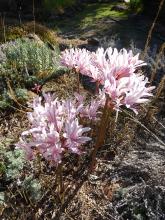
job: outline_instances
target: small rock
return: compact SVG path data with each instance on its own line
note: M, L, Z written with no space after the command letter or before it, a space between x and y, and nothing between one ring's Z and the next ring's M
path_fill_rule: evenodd
M61 43L60 42L59 47L60 51L62 51L66 49L69 49L69 46L67 44Z
M31 91L27 91L28 99L29 103L30 102L34 101L32 100L37 97L37 94Z
M35 34L31 34L31 33L27 35L26 34L26 38L31 39L29 40L34 40L36 42L41 45L43 44L43 41Z
M113 6L111 9L111 11L115 11L122 12L128 9L129 8L125 5L115 5L117 6Z

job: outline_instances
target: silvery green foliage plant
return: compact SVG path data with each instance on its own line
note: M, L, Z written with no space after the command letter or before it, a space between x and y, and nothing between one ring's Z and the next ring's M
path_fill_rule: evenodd
M19 177L22 170L24 166L25 162L24 152L20 149L15 149L17 150L5 152L4 155L4 156L6 160L6 175L7 179L14 179Z
M9 80L11 84L11 88L12 88L15 94L16 98L22 102L27 101L27 90L25 89L31 88L36 84L41 84L60 68L59 59L59 50L56 46L52 51L45 43L33 41L29 39L16 39L18 40L1 45L0 50L0 108L3 109L12 105L13 105L13 101L10 96L8 87L7 86L7 80Z
M10 103L10 98L8 94L6 89L4 88L5 89L1 89L0 100L0 109L4 109L10 106L11 102Z
M1 138L0 143L0 173L4 175L5 179L9 180L11 179L15 179L19 178L26 162L25 158L24 153L21 149L9 150L9 146L13 143L14 140L15 139L3 137L5 138Z
M36 201L40 199L42 195L41 192L41 185L39 181L39 180L36 179L32 176L34 175L30 175L26 177L22 183L20 183L23 189L27 191L25 192L29 194L27 195L31 197L30 198L34 201Z
M55 50L50 50L50 49L46 44L42 43L35 42L28 39L17 39L13 44L12 46L6 48L5 51L8 63L13 66L17 69L25 72L23 73L28 75L31 74L35 75L45 71L48 73L51 73L58 69L59 65L58 58L58 50L56 47Z
M7 42L3 44L0 45L0 65L4 63L5 61L6 63L6 57L5 50L9 47L13 45L13 44L12 40L11 42Z

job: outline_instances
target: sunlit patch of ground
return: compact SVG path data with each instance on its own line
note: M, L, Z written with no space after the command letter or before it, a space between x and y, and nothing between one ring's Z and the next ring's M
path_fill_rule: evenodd
M122 19L127 18L128 14L128 10L118 11L112 8L117 4L113 2L114 3L105 3L89 4L85 4L81 11L75 14L77 15L73 16L69 17L71 18L65 18L59 21L53 22L59 31L69 32L76 29L79 30L83 30L87 28L96 27L98 26L98 22L104 20L108 18L118 19ZM102 23L102 26L104 26L104 23Z

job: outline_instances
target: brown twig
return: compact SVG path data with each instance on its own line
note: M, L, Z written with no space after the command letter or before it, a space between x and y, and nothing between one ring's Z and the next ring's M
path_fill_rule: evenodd
M142 57L142 59L144 59L147 53L148 47L149 44L151 39L154 28L158 18L163 5L165 0L161 0L161 2L160 2L158 10L154 20L150 29L148 33L148 34L145 46Z
M151 131L143 124L137 119L127 112L128 111L122 110L124 113L130 116L130 120L131 120L138 124L142 127L148 132L149 132L151 136L159 142L162 146L159 148L164 149L165 149L165 143L155 134Z
M32 4L33 9L32 14L33 12L33 22L34 24L33 23L34 27L33 25L34 31L34 35L36 31L35 30L35 0L33 0L33 6Z
M3 29L4 41L6 44L6 33L5 20L5 12L2 18L2 25Z
M157 88L155 96L155 100L157 100L160 96L163 90L164 88L165 90L165 75L164 75L161 80Z

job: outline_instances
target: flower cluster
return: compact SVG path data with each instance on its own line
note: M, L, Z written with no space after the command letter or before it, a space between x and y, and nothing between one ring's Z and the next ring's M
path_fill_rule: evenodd
M147 87L148 79L136 71L138 67L146 65L143 61L139 60L139 53L135 57L131 51L128 52L124 49L119 51L116 49L109 48L106 50L100 48L95 52L90 52L85 49L73 49L62 51L61 59L61 63L65 66L77 72L90 77L92 81L96 82L96 85L102 89L96 91L100 92L95 99L91 99L89 104L82 95L75 93L75 99L68 99L59 101L58 98L53 99L53 97L49 94L44 94L44 101L41 97L35 98L32 105L33 111L28 113L28 118L31 124L31 128L23 133L17 146L23 148L27 155L28 159L33 159L36 153L39 153L47 160L55 162L56 164L60 163L65 152L70 152L78 154L81 154L81 146L91 139L83 134L87 132L91 129L88 127L84 127L79 123L79 119L86 118L93 120L97 120L100 113L98 109L108 103L108 106L118 111L123 105L137 113L136 105L147 102L149 97L152 96L151 92L154 87Z
M80 72L81 74L89 76L92 80L92 81L96 82L98 86L101 85L102 91L110 97L111 106L118 111L121 106L125 106L131 109L137 114L136 108L137 104L143 103L148 101L148 97L152 96L151 92L155 87L147 87L148 79L141 75L136 72L137 68L147 64L139 59L139 53L135 57L130 49L129 53L125 48L119 51L115 48L114 50L110 47L105 50L102 48L98 48L97 52L90 52L85 49L74 49L66 50L62 52L61 61L63 65L67 67L75 70Z
M84 108L83 103L83 97L76 95L76 100L71 100L71 99L59 101L58 98L54 99L50 94L44 94L44 105L41 97L35 98L31 107L35 110L28 113L28 118L31 124L31 128L28 130L23 132L21 136L20 141L17 145L17 147L22 147L25 151L28 159L33 159L36 153L40 152L39 153L47 160L55 162L57 164L61 162L62 156L66 150L80 155L81 151L80 146L91 139L83 134L91 129L88 127L84 127L79 124L79 119L80 115L83 115L82 109ZM96 117L91 109L90 111L92 116ZM90 117L90 112L87 116Z

